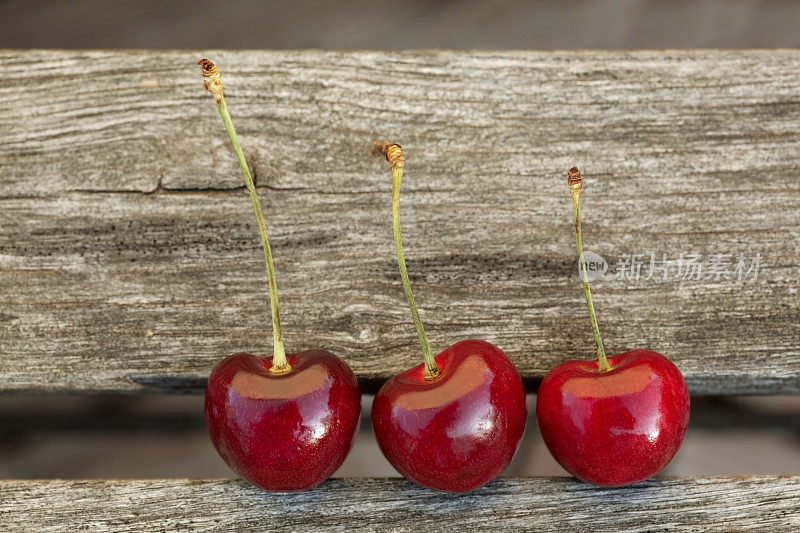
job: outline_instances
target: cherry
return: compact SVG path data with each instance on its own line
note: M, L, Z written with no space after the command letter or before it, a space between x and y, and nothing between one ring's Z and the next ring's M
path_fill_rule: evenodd
M266 490L286 492L312 488L328 478L339 468L351 448L360 420L360 394L356 378L348 366L328 351L310 350L287 355L287 364L292 367L290 372L279 374L269 371L273 358L261 358L245 353L234 354L220 362L212 372L206 394L205 412L208 430L215 447L227 464L239 475L251 483Z
M464 340L449 347L434 358L439 372L435 379L426 379L424 365L419 365L392 378L383 386L375 397L372 408L372 422L379 446L390 463L405 477L423 486L447 492L467 492L477 489L500 475L510 463L520 443L526 423L525 395L518 372L506 355L496 346L482 340Z
M679 450L688 426L690 399L684 379L677 367L661 354L639 348L606 359L592 300L582 246L580 217L581 175L574 166L567 175L573 201L576 239L582 281L598 353L597 361L569 361L559 364L546 375L538 391L536 413L542 436L553 457L575 477L597 486L612 487L629 485L646 480L663 470Z
M274 355L262 358L244 353L231 355L216 365L210 376L206 391L205 406L206 423L213 444L225 462L244 479L264 490L286 492L312 488L328 478L338 469L351 449L360 421L360 391L352 369L330 352L315 349L286 355L280 322L276 279L268 237L256 190L223 96L220 71L211 61L204 59L198 63L202 68L205 88L213 95L238 159L257 219L267 266L274 341Z
M375 155L384 155L391 164L393 177L393 211L394 233L398 263L404 289L422 348L424 363L393 377L384 384L376 395L372 407L372 422L379 447L390 463L404 476L422 486L446 492L469 492L482 486L499 476L509 465L522 439L527 415L524 390L519 374L510 359L496 346L482 340L465 340L452 345L433 358L416 306L408 278L402 244L399 219L399 193L405 161L398 143L375 143L371 151Z

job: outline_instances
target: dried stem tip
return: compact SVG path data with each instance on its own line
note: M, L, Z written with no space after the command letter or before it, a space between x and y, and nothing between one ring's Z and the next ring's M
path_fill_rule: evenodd
M216 100L222 99L223 89L220 71L216 65L210 60L203 58L197 63L201 68L204 81L204 88L212 94Z
M401 169L405 167L405 161L402 152L402 148L399 144L386 141L381 142L375 142L369 151L375 156L383 155L391 165L392 170Z
M567 172L568 184L571 190L580 190L582 187L582 180L579 169L577 167L573 167Z

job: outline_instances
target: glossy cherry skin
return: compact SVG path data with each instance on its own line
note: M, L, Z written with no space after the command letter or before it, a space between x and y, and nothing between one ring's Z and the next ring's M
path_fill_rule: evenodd
M653 351L638 349L608 358L611 370L600 373L597 361L568 361L557 366L544 378L537 395L537 418L543 439L555 459L575 477L597 486L614 487L634 484L648 479L664 469L679 449L688 426L690 406L689 394L681 373L667 358Z
M467 492L481 487L501 474L511 462L523 436L527 414L524 389L519 374L510 359L496 346L481 340L465 340L451 346L434 358L441 373L433 380L426 381L424 365L420 365L398 375L386 382L376 395L372 407L372 421L377 441L385 457L403 476L425 487L447 492Z
M245 353L234 354L221 361L212 371L206 391L205 408L206 423L213 444L226 463L241 477L256 486L269 491L286 492L309 489L327 479L338 469L351 449L360 421L360 391L352 370L341 360L327 351L310 350L286 356L292 371L282 374L271 373L272 357L261 358Z

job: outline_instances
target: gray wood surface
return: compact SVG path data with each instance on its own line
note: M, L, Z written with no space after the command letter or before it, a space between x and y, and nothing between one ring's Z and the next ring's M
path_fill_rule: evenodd
M610 354L645 346L667 355L682 369L693 394L800 392L800 100L800 51L338 53L334 52L108 52L0 51L0 391L198 392L214 363L235 350L268 353L270 342L266 281L255 222L228 139L194 62L204 54L219 62L231 111L257 179L274 249L288 351L324 347L345 358L369 390L421 358L397 273L391 234L389 165L366 153L373 140L391 139L404 145L408 166L401 203L408 267L434 352L466 337L486 338L508 352L531 388L560 360L593 357L593 342L577 273L565 170L576 163L585 174L584 227L586 248L607 258L612 270L593 287L601 328ZM677 258L682 254L761 256L757 280L617 280L614 271L631 253Z
M383 479L332 479L314 490L288 495L267 494L240 481L226 480L50 481L0 481L0 526L5 531L138 531L193 530L214 531L280 530L305 531L321 529L347 531L376 530L411 531L519 530L524 529L578 531L797 531L800 527L800 476L661 479L623 489L601 490L568 478L502 478L473 493L453 496L422 489L406 481Z

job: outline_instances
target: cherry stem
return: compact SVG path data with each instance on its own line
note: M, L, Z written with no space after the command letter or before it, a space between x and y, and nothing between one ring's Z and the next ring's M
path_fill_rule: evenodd
M425 379L434 380L440 373L430 349L423 324L420 318L409 281L404 255L401 233L399 213L399 198L405 162L402 153L402 147L398 144L385 141L381 143L376 141L370 150L372 154L378 156L383 155L391 165L393 179L392 198L393 228L396 253L404 291L415 324L422 350L425 369Z
M576 242L580 268L580 275L582 282L589 313L595 341L597 346L598 362L598 367L601 372L605 372L611 370L605 352L597 321L589 284L586 264L583 250L581 228L581 199L582 179L579 171L577 167L572 167L567 174L571 197L573 202Z
M271 313L273 326L274 346L273 363L269 371L276 374L281 374L291 371L291 366L287 363L279 314L279 308L276 277L267 231L256 190L251 174L243 153L224 98L220 72L216 65L207 59L202 59L198 63L201 67L204 79L204 87L212 94L214 98L237 157L258 223L268 274Z

